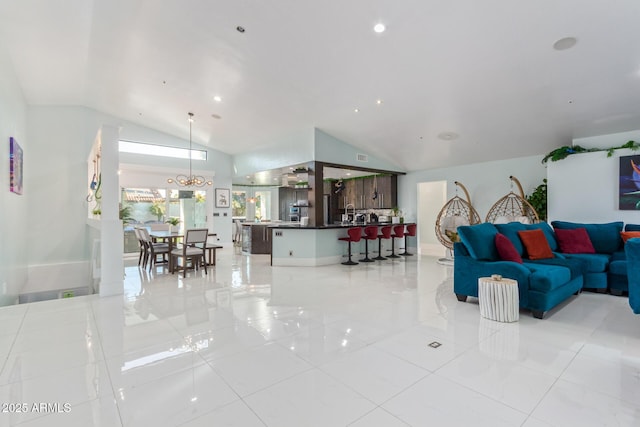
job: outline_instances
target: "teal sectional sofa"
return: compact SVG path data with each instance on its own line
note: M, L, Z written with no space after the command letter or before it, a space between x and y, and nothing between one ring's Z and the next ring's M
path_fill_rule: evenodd
M640 314L640 238L630 238L625 245L625 251L627 259L628 277L628 284L629 304L632 310L636 314Z
M620 222L593 224L553 221L553 228L547 223L528 225L519 223L499 224L486 223L457 228L461 241L454 245L454 291L459 301L466 301L468 296L477 297L478 278L498 274L518 281L521 308L532 310L534 318L542 318L546 312L584 289L603 293L609 291L614 294L621 295L628 290L627 269L627 258L621 234L624 224ZM530 230L548 245L543 255L538 254L538 247L531 247L530 234ZM513 246L506 255L497 249L504 251L504 238L500 237L498 248L496 244L496 237L500 233ZM640 226L628 225L626 230L640 230ZM534 254L541 259L528 259Z

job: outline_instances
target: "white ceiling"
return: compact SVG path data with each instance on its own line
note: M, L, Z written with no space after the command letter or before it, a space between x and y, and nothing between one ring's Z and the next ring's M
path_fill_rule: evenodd
M0 41L8 51L29 105L83 105L184 138L188 131L186 112L195 112L194 141L233 155L272 146L295 132L316 127L375 156L381 157L408 171L545 153L578 137L631 130L640 128L640 3L636 0L595 1L575 0L351 0L347 1L273 0L59 0L0 1ZM577 37L576 47L562 51L553 50L553 42L567 36ZM437 138L442 132L454 132L460 136L451 142ZM387 25L387 31L378 35L371 30L378 21ZM235 29L239 25L247 30L242 34Z

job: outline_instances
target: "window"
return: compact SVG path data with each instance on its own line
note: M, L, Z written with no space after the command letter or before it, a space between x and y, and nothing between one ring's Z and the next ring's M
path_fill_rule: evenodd
M257 219L271 219L271 191L256 191L256 202L255 215Z
M147 143L142 143L120 140L119 143L119 151L126 153L151 155L165 157L188 159L190 150L189 149L159 145ZM198 160L207 161L207 152L204 150L197 150L191 149L191 155L193 160Z
M232 200L231 204L232 208L232 218L246 218L246 191L232 191Z

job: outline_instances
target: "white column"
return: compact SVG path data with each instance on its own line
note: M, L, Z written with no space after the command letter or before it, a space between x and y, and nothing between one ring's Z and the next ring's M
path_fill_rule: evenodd
M119 218L119 193L120 189L118 172L119 164L119 153L118 149L119 133L117 127L104 125L101 129L98 136L101 141L102 206L101 223L101 279L99 291L100 296L106 296L123 294L124 269L123 258L123 227L122 222Z

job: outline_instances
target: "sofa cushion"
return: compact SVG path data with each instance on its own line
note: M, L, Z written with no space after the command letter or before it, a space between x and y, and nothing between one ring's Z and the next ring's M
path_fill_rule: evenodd
M609 265L609 273L617 275L626 276L627 274L627 261L625 260L615 260L617 261L612 261Z
M524 247L520 238L517 231L526 230L525 225L519 222L512 222L507 224L494 224L498 232L502 234L508 238L514 246L516 250L521 257L524 255Z
M640 231L640 224L626 224L624 228L625 231Z
M532 260L541 259L552 258L554 257L546 237L545 236L543 231L539 229L529 230L519 231L518 234L526 249L527 257Z
M501 260L506 261L511 261L516 262L522 264L523 260L511 241L504 235L498 232L495 237L495 245L498 253Z
M620 251L614 252L610 257L610 263L614 261L625 260L626 260L626 255L623 249Z
M640 237L640 231L623 231L619 234L621 234L621 238L625 244L627 240L631 238L636 238Z
M532 272L529 278L529 285L531 289L543 292L548 292L563 286L571 280L571 273L569 268L556 265L525 263L524 265L529 268Z
M585 228L577 228L575 229L557 229L555 233L561 253L596 253L588 234Z
M588 267L587 262L581 259L573 258L565 258L555 257L549 259L531 260L527 260L527 264L533 264L554 265L566 267L570 270L572 280L577 277L585 275L588 271Z
M552 224L555 229L570 229L585 228L590 238L596 253L606 254L610 254L621 249L622 241L620 234L623 226L623 222L616 222L597 224L576 223L563 221L553 221Z
M598 273L607 271L610 259L610 255L606 254L566 254L567 259L579 259L585 262L586 267L588 273Z
M462 226L458 227L458 233L461 241L466 247L472 258L479 260L495 261L499 259L496 247L494 241L498 231L494 225L490 223L484 223L470 226Z

